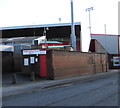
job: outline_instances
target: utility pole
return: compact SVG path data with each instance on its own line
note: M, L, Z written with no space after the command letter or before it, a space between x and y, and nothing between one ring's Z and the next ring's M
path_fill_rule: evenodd
M73 0L71 0L71 44L73 48L74 51L76 51L76 38L75 34L74 21L73 8Z

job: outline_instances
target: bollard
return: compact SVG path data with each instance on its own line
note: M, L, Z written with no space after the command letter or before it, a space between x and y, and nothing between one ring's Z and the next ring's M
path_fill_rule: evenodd
M31 81L35 81L35 73L33 72L31 72Z
M12 84L16 84L17 83L17 79L16 74L13 74L12 79L13 83L12 81Z

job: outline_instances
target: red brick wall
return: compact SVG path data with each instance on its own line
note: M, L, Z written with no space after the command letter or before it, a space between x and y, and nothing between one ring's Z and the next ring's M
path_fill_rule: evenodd
M94 54L86 53L74 52L58 51L48 51L47 56L47 71L49 78L54 79L65 77L78 76L76 75L90 74L98 72L102 72L106 70L102 67L105 65L105 58L104 60L105 55L103 54ZM95 60L95 65L94 63Z

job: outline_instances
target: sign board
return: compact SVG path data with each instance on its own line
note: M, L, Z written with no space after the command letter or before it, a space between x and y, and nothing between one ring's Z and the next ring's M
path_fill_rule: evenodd
M113 66L120 66L120 57L113 57Z
M37 54L35 55L42 54L46 54L46 51L41 51L37 49L35 50L23 50L23 55L32 55Z
M35 58L34 57L30 57L30 63L33 64L35 63Z
M28 66L29 65L29 61L28 58L24 58L24 66Z

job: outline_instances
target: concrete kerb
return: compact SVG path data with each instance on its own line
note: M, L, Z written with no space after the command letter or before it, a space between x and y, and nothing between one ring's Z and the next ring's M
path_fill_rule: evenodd
M86 81L93 80L104 77L108 77L106 76L119 72L117 71L108 71L110 72L102 73L95 74L89 75L85 75L79 76L68 78L61 79L55 80L47 80L39 82L33 82L20 85L15 85L7 87L3 87L2 89L3 93L2 91L2 96L3 98L6 97L13 95L15 95L23 93L33 92L39 89L39 90L42 89L40 90L44 89L58 86L67 84L72 83L74 83Z

